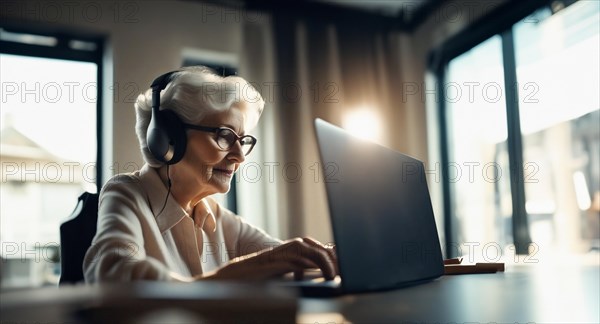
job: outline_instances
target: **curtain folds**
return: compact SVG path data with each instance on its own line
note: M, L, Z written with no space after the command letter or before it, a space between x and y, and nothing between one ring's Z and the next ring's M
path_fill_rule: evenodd
M269 232L282 238L308 235L325 242L333 241L328 215L323 172L321 168L314 132L313 120L318 117L342 126L346 115L360 108L372 111L380 122L380 137L376 140L381 144L406 152L406 144L410 141L402 94L402 70L400 52L401 35L378 27L367 28L359 22L326 22L297 17L292 13L277 13L262 23L244 27L244 50L245 60L242 71L250 80L273 84L265 113L259 125L259 135L271 137L263 144L272 147L264 149L256 159L278 164L273 181L264 181L262 189L267 192L262 199L262 211L266 215L266 228ZM257 212L248 204L248 212ZM331 177L340 176L332 172ZM265 96L264 86L261 93Z

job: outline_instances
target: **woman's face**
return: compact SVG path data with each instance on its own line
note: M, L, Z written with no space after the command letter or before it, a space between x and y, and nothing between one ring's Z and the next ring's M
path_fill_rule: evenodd
M240 143L236 142L229 151L224 151L217 145L215 133L193 130L187 130L188 137L186 151L182 160L173 167L173 177L178 179L179 185L183 184L188 192L196 192L200 195L206 196L218 193L225 193L229 191L231 180L234 174L245 159ZM228 110L207 117L198 125L210 127L228 127L232 129L240 136L245 135L244 122L244 115L240 109L235 106Z

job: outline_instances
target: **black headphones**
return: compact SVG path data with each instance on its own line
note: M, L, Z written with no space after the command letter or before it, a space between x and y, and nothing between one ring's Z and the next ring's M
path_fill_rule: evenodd
M177 70L166 73L156 78L151 84L152 94L152 114L147 133L147 144L150 151L156 159L168 165L174 164L180 161L183 157L186 149L187 137L183 123L176 113L167 109L160 111L160 92L165 89L170 81L173 74L181 71Z

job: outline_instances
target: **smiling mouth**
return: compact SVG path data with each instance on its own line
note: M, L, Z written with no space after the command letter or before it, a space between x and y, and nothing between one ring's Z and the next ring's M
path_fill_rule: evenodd
M232 176L234 172L233 170L221 169L214 169L214 172L217 172L224 175L228 176Z

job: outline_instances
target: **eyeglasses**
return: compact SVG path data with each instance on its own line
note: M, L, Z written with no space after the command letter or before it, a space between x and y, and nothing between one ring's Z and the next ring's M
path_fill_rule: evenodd
M217 144L222 150L226 151L230 150L237 141L241 144L243 154L246 156L250 153L257 142L256 138L250 135L239 136L235 131L230 128L226 127L209 127L190 124L184 123L184 127L187 129L198 130L200 131L214 133L216 136L215 140Z

